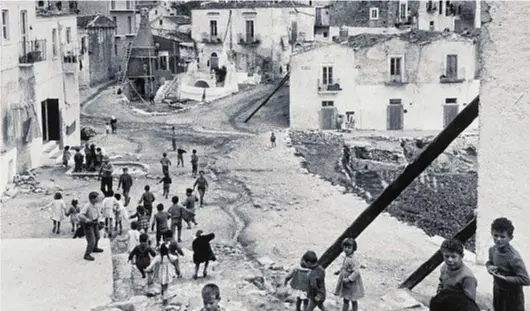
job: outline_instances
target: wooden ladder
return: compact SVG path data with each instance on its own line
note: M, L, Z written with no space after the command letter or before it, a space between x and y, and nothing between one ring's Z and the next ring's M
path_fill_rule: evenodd
M132 48L132 42L129 42L127 46L126 53L125 57L122 64L122 70L121 74L118 79L118 86L120 86L120 87L125 83L127 79L126 80L127 75L128 65L130 59Z

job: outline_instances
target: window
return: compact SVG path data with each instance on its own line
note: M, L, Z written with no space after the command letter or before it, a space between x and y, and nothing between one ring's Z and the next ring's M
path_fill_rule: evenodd
M67 44L71 43L71 27L67 27L66 30L66 42Z
M407 18L407 3L400 3L400 19L401 21L405 21Z
M443 1L439 1L439 5L438 10L439 8L439 13L440 15L443 14Z
M322 101L321 103L322 107L333 107L334 105L334 101Z
M133 33L132 24L132 17L130 16L128 16L128 32L129 34Z
M447 55L446 60L446 77L450 79L456 79L458 76L458 56L456 55Z
M116 9L116 1L115 0L111 0L111 9L114 9L112 10Z
M247 20L246 23L246 37L247 41L252 41L254 38L254 21L252 20Z
M402 77L402 57L391 57L390 60L390 76L391 80L400 80Z
M155 10L155 15L158 15L158 10Z
M44 7L44 5L45 1L37 1L37 6L40 8Z
M55 58L57 55L57 29L52 29L52 54Z
M118 54L118 44L116 43L114 43L114 51L116 57Z
M323 32L323 37L326 38L328 37L328 32Z
M218 32L217 25L217 21L215 20L210 20L210 35L213 36L217 36Z
M429 23L429 27L431 31L434 30L434 21L430 21Z
M445 100L445 104L457 104L457 98L446 98Z
M132 0L126 0L126 9L131 9L132 8L131 1Z
M115 27L115 34L119 33L118 32L118 23L116 15L115 17L114 15L113 19Z
M159 21L159 25L162 26L163 25L163 21L161 18Z
M84 54L86 51L86 37L82 37L81 40L81 54Z
M378 20L379 16L379 9L375 7L371 8L370 9L370 20Z
M21 34L23 40L25 40L28 33L28 17L27 10L21 10L20 13Z
M322 84L325 85L333 84L333 67L331 66L324 66L322 72Z
M446 1L445 14L446 16L450 16L451 14L451 3L450 1Z
M2 39L4 40L8 40L10 39L9 28L9 14L8 10L2 10Z

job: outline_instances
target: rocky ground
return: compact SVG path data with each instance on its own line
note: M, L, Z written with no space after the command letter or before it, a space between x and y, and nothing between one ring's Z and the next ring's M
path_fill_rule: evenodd
M151 184L158 202L170 203L161 197L161 188L156 179L162 175L158 162L162 152L169 152L170 159L177 160L170 148L171 126L175 126L179 134L179 144L188 150L197 149L201 168L205 170L211 186L206 198L208 204L198 211L197 219L201 230L217 233L214 243L218 259L207 279L191 280L192 268L190 248L194 230L184 232L185 257L181 261L185 277L170 286L172 310L194 310L200 307L200 287L210 281L220 284L224 304L231 310L285 310L293 308L291 295L280 284L288 269L295 265L306 250L313 249L320 255L367 205L358 195L347 192L345 187L332 184L304 168L304 163L293 148L287 131L288 89L284 87L247 125L241 122L275 85L261 85L234 96L171 115L147 115L136 112L127 105L119 103L110 87L83 108L82 126L89 125L101 132L105 121L113 114L118 120L118 134L114 136L98 135L93 139L114 155L133 153L152 169L147 176L136 178L133 190L133 201L139 199L145 184ZM362 263L367 296L361 303L361 310L372 310L370 303L396 286L439 247L427 238L421 230L408 226L385 214L380 217L358 238L359 248L358 256ZM47 214L39 208L50 201L55 191L63 191L67 202L76 197L85 203L88 192L100 188L96 179L83 178L75 179L64 174L64 168L49 167L36 170L33 178L38 182L39 191L20 191L3 204L0 212L3 238L59 237L70 238L69 224L63 225L63 233L59 236L51 234L51 223ZM98 310L161 310L159 297L147 298L145 294L156 294L156 290L148 290L134 269L125 264L124 243L117 237L113 242L115 277L115 306L103 306ZM192 182L188 161L185 168L170 168L173 179L171 194L183 195ZM332 272L340 265L338 259L328 270L327 282L330 310L338 310L338 301L332 294L336 280ZM416 290L425 297L433 293L438 276L434 272ZM270 149L268 140L271 130L278 135L278 146ZM322 156L322 166L332 167Z

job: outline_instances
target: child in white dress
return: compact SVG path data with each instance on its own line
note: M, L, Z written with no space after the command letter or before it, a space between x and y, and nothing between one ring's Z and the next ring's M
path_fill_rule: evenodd
M149 266L144 271L152 273L158 264L157 275L153 276L161 283L161 295L164 305L167 305L166 293L168 288L169 284L173 278L175 270L173 264L173 263L179 259L175 255L169 254L169 248L163 243L160 248L160 254L156 256Z
M45 206L40 210L43 210L52 207L51 212L51 218L53 225L52 233L60 234L60 229L61 221L65 219L67 211L66 204L64 201L60 192L57 192L54 196L54 200Z
M138 229L138 223L135 221L133 221L130 226L131 228L128 233L127 242L128 253L130 254L135 247L140 244L140 237L141 233Z
M105 197L102 202L102 216L105 220L105 229L108 236L109 237L111 236L112 232L113 221L114 221L115 210L118 203L114 197L114 192L111 190L106 193L105 192Z

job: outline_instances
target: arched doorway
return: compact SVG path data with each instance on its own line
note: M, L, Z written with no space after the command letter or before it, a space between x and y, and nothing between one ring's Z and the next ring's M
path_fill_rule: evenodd
M197 87L205 88L209 88L209 87L208 83L203 80L199 80L195 82L194 86Z
M213 52L210 57L210 68L213 69L217 69L218 67L218 55L214 52Z

